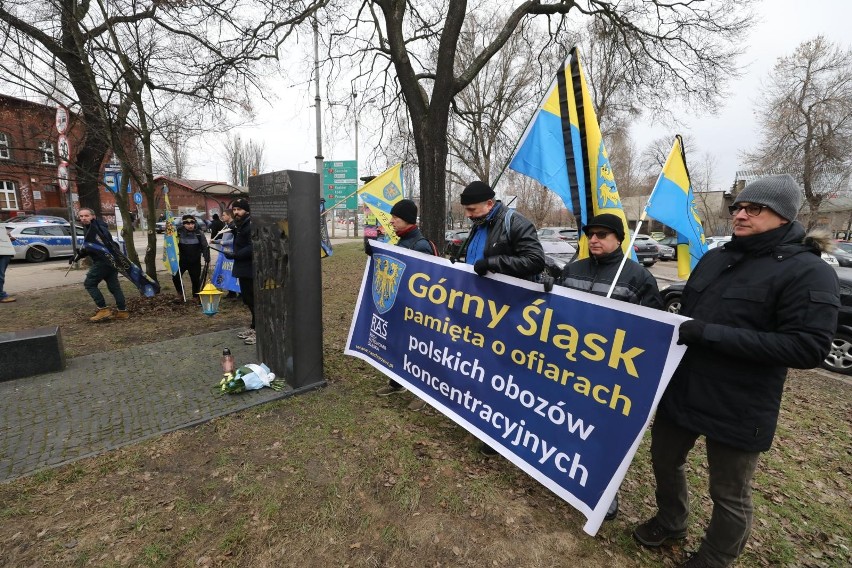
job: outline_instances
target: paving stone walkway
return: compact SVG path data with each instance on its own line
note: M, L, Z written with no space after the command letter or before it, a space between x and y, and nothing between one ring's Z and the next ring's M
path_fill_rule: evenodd
M290 395L292 390L277 391L267 388L235 395L217 395L212 388L221 376L220 359L223 348L230 348L238 365L258 362L254 346L247 346L235 336L238 330L228 330L172 340L70 359L64 371L0 383L0 482L97 454L168 432L198 424L214 418Z

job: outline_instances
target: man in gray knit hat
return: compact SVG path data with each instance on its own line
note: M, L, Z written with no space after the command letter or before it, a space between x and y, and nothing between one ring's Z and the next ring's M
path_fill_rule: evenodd
M760 453L769 449L774 438L787 368L813 368L827 356L835 329L839 299L838 281L833 269L819 257L830 241L809 235L795 219L802 202L802 191L790 175L764 177L746 186L729 209L734 221L732 241L704 255L687 281L682 298L681 314L693 318L680 325L678 343L689 346L660 402L652 429L651 456L656 482L657 514L634 530L634 538L644 546L655 547L686 537L689 499L685 472L687 456L699 436L705 436L713 512L698 551L681 565L693 568L729 566L743 552L752 524L752 480Z

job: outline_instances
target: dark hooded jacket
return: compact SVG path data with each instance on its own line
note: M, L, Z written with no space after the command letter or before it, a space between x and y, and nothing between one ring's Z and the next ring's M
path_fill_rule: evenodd
M475 226L469 235L462 250L463 255L476 231L487 230L486 243L483 256L487 260L489 271L525 279L532 279L540 274L545 268L545 259L542 247L538 239L534 225L520 214L516 212L512 214L508 228L504 220L508 209L501 203L496 203L497 210L493 216L482 224Z
M428 239L425 238L419 228L415 226L408 232L404 234L396 244L398 246L426 254L431 255L435 254Z
M232 275L236 278L254 278L252 259L253 251L251 228L251 216L247 213L243 221L234 224L233 255L234 262L232 271Z
M569 288L588 292L601 296L606 296L615 277L624 255L622 249L618 248L611 253L597 257L591 256L566 265L559 283ZM636 262L628 259L625 263L611 297L618 300L662 310L663 304L656 280L650 272Z
M746 451L765 451L770 448L775 432L787 368L815 368L828 353L835 330L839 300L839 287L836 272L820 258L821 246L828 245L805 237L804 228L796 221L765 233L739 238L704 255L688 280L683 293L681 314L706 323L700 341L689 346L661 401L659 410L684 428L704 435L709 439Z
M208 264L210 259L209 245L201 229L196 228L194 231L189 231L182 226L177 229L177 240L179 253L180 267L185 270L190 266L200 264L202 256Z

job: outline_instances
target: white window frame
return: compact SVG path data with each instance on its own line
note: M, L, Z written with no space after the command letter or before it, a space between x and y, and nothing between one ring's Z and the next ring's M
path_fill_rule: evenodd
M19 209L19 204L16 191L16 186L15 182L8 180L0 180L0 210L5 210L10 211ZM4 205L8 203L13 204L13 207L4 207Z
M9 137L8 133L0 132L0 159L5 160L11 159L10 144Z
M56 165L56 158L55 149L52 143L48 141L39 141L39 149L41 156L41 164Z

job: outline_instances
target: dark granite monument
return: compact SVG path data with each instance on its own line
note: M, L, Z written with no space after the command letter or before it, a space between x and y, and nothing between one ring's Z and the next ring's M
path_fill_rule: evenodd
M249 199L251 206L257 347L259 362L265 363L278 377L282 377L294 389L309 389L324 385L322 347L322 305L320 219L320 180L317 174L287 170L249 177Z
M53 326L13 332L0 332L0 351L3 355L0 367L0 381L11 380L46 373L63 370L66 364L64 347L59 327Z

